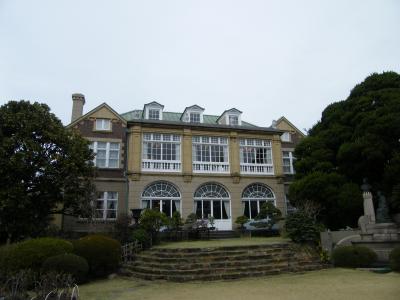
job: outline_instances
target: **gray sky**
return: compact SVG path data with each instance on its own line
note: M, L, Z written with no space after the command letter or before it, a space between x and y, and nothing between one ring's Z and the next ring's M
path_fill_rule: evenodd
M86 96L85 113L105 101L120 113L143 107L143 104L154 100L164 104L166 111L183 111L186 106L197 104L205 108L207 114L220 114L226 109L235 107L243 111L242 119L263 126L269 126L272 120L284 115L301 129L309 128L319 120L323 109L330 103L345 99L351 88L371 73L392 70L400 73L400 0L289 1L221 0L98 1L78 0L58 1L0 0L0 103L22 99L47 103L64 124L69 123L71 112L71 93L80 92Z

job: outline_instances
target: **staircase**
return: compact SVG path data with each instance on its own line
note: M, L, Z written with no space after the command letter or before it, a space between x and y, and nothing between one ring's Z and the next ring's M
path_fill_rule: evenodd
M150 280L166 280L180 282L195 280L215 280L268 275L285 273L290 272L300 272L320 269L324 267L320 262L318 254L313 250L309 248L300 247L291 243L277 243L275 244L206 248L188 248L168 249L156 248L137 254L135 261L131 262L126 265L124 270L126 274L135 277Z
M229 230L215 230L209 232L209 236L208 237L206 233L202 233L201 236L201 238L217 239L221 239L236 238L240 236L240 235L237 231Z

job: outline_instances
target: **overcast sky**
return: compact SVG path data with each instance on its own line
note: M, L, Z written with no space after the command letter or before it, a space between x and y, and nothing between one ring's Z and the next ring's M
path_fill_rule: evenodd
M269 126L272 120L284 115L301 129L308 129L319 120L323 109L330 103L345 99L353 87L371 73L392 70L400 73L400 0L286 1L225 0L93 1L72 0L60 1L0 0L0 104L22 99L47 103L64 124L68 124L71 116L71 93L80 92L86 96L85 113L105 101L119 113L142 108L145 103L156 100L165 106L165 110L182 112L186 106L197 104L205 108L205 113L219 115L226 109L235 107L243 111L242 119L263 126Z

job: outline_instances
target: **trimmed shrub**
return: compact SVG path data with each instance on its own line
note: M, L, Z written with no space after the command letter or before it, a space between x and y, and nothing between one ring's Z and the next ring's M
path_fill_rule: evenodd
M332 259L335 267L345 267L350 268L365 267L369 267L375 262L377 258L377 254L372 250L364 246L343 246L335 249L332 254Z
M70 253L73 251L73 247L72 243L61 239L53 238L37 238L2 247L0 254L0 268L5 272L11 272L23 269L31 269L36 272L39 271L44 261L48 258L55 255Z
M319 229L313 218L301 211L298 211L288 216L287 215L285 226L286 232L289 238L291 238L294 242L299 243L310 243L317 244L319 240Z
M135 240L141 243L144 248L147 248L151 246L151 237L147 231L141 228L139 228L134 230L132 235L134 242Z
M121 258L121 244L116 240L106 236L100 235L89 235L79 239L73 242L74 248L74 253L86 259L89 265L89 275L95 277L99 277L107 275L113 272L118 268Z
M50 257L44 261L42 266L42 270L46 272L53 271L60 273L71 274L74 279L75 279L77 283L82 283L86 281L89 269L88 263L85 258L81 257L77 255L68 253Z
M394 271L400 272L400 247L396 247L396 248L392 250L389 256L390 264L391 269Z

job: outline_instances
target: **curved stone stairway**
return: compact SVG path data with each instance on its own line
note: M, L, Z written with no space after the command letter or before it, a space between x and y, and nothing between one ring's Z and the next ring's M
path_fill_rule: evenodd
M218 247L212 248L184 248L172 249L154 248L137 254L135 261L128 263L125 267L125 272L131 276L149 280L158 280L158 279L181 282L193 280L206 280L233 279L245 277L268 275L322 269L324 266L320 261L318 253L310 248L304 247L300 247L291 243L277 243L271 244L244 246Z

